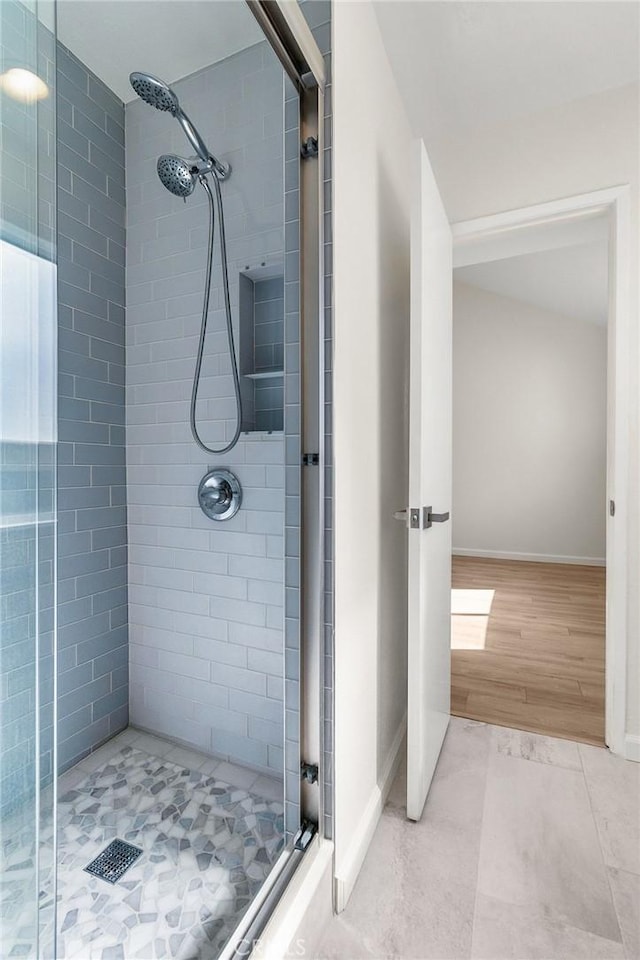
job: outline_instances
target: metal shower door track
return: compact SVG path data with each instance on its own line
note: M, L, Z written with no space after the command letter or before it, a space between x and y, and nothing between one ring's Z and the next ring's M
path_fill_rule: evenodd
M303 451L317 451L317 467L301 470L301 564L300 669L301 754L307 764L319 768L318 783L304 782L301 788L301 825L297 834L284 850L238 928L234 942L229 942L219 960L236 960L249 956L253 944L262 934L279 900L310 846L318 824L323 824L323 753L324 710L323 685L324 499L324 258L324 204L323 174L325 69L323 57L297 3L280 0L245 0L299 94L301 142L315 141L312 163L300 156L300 233L301 447Z
M325 73L323 57L298 4L279 0L246 0L248 5L291 80L298 87L316 86L324 92L325 80Z
M318 784L303 781L301 785L301 821L323 823L323 782L324 688L323 623L325 498L324 457L324 233L324 93L326 78L323 57L298 4L279 0L245 0L299 93L301 144L313 140L318 152L311 160L300 156L300 228L301 450L317 452L317 468L301 472L300 686L301 758L306 764L319 767Z

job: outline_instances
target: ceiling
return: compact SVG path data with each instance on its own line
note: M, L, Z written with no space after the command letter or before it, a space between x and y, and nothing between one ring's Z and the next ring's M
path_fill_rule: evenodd
M608 308L608 276L607 245L605 239L594 242L551 250L545 250L455 269L454 279L490 292L525 302L555 314L602 325L606 324Z
M602 2L574 2L567 0L552 2L483 2L412 2L405 0L376 0L375 7L387 53L415 133L429 142L442 138L460 139L479 128L511 122L520 117L639 80L638 52L639 6L635 3L606 0Z
M57 37L126 103L136 98L127 79L132 70L150 72L171 83L254 44L264 38L262 32L246 4L236 0L78 0L57 0Z

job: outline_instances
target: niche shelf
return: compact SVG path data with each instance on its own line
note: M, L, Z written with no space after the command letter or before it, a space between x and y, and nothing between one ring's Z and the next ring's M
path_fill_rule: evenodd
M241 384L244 414L243 419L243 430L247 432L263 431L278 432L283 430L284 422L284 282L283 267L278 266L240 272L239 279L240 359Z
M268 370L244 374L250 379L255 380L261 380L278 378L282 378L284 374L284 369L277 369L273 370Z

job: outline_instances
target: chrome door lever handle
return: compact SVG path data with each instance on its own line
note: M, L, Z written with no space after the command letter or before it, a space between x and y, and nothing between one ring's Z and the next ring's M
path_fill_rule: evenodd
M423 528L427 528L431 527L433 523L443 523L449 520L450 516L449 512L437 514L432 512L431 506L423 508Z
M449 512L438 514L432 512L431 506L422 508L422 525L421 522L421 510L414 508L406 509L394 512L393 519L404 522L410 529L426 529L432 526L433 523L442 523L447 521L450 517Z

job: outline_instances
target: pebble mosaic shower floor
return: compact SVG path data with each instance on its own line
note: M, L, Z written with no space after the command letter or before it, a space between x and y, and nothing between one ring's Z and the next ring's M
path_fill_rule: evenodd
M234 773L230 766L175 747L164 758L138 748L134 742L111 748L105 761L80 779L76 770L62 778L58 802L58 959L65 960L153 960L170 957L179 960L215 960L272 867L284 844L283 803L277 796L279 784L240 768ZM89 874L83 869L116 837L142 848L143 854L114 886ZM25 938L19 938L9 956L24 956ZM221 778L227 774L237 782L248 781L248 786L234 786ZM200 760L200 768L194 768L193 760ZM253 791L263 786L263 796Z

